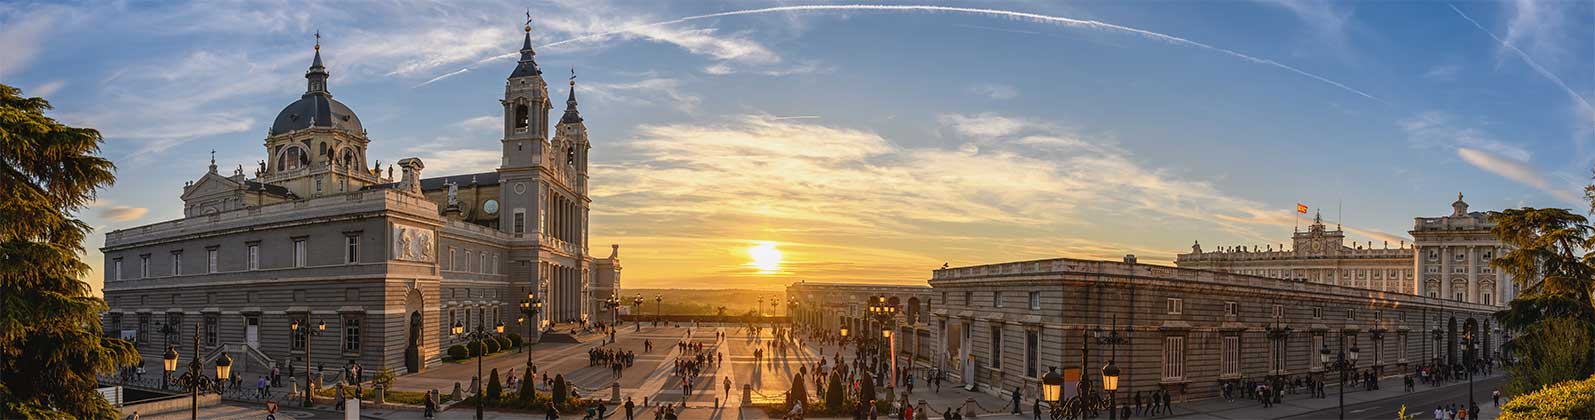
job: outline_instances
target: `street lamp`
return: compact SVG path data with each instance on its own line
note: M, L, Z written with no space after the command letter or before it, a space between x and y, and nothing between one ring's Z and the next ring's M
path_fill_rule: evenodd
M1444 337L1444 332L1440 327L1436 326L1431 332L1434 343L1433 357L1433 361L1437 368L1439 364L1438 362L1441 358L1441 351L1440 346L1441 342Z
M897 384L896 379L897 374L896 365L895 340L891 339L892 324L898 309L894 298L889 299L885 296L871 296L868 309L871 314L881 326L883 332L882 336L885 341L885 345L877 348L877 352L884 349L890 362L888 366L891 370L890 378L893 385Z
M179 331L175 329L171 322L160 325L158 332L162 334L164 340L165 346L171 349L173 348L172 341L176 339L179 335ZM170 378L170 374L176 370L175 363L170 368L163 370L163 376L161 386L163 390L167 389ZM168 354L175 354L175 350L171 350Z
M211 392L218 389L219 382L202 374L203 363L201 362L199 336L201 324L196 322L193 344L194 356L188 365L188 369L179 377L169 379L174 385L188 389L191 394L190 414L192 419L197 419L197 402L200 392ZM163 356L163 369L168 375L175 373L180 355L174 346L169 346L167 351ZM222 359L217 360L216 371L219 376L230 372L232 360L224 353Z
M1276 314L1274 322L1268 326L1267 331L1268 336L1272 341L1274 356L1274 368L1272 372L1274 376L1270 392L1274 393L1273 400L1276 403L1280 402L1282 398L1278 390L1282 389L1281 383L1284 366L1282 358L1286 350L1286 343L1293 332L1293 328L1285 324L1281 319L1280 314Z
M1110 359L1102 371L1103 388L1110 393L1110 402L1109 409L1110 419L1117 419L1116 394L1120 370L1115 364L1113 359Z
M617 295L613 294L608 298L604 302L605 309L611 311L612 317L611 328L614 324L618 324L618 307L621 306L620 300Z
M1467 408L1470 413L1478 411L1474 409L1475 405L1473 384L1474 368L1475 351L1476 339L1473 329L1467 329L1461 338L1464 351L1466 368L1469 384L1469 404Z
M478 344L477 359L477 386L475 390L477 399L475 403L476 408L475 417L478 420L483 420L483 408L484 402L483 395L482 359L485 355L486 346ZM475 343L495 337L479 325L474 331L466 332L464 324L457 320L451 330L452 334L466 339ZM501 321L494 326L494 332L501 335L504 330L504 325Z
M1041 383L1042 399L1055 407L1061 398L1062 387L1064 380L1061 374L1057 373L1057 367L1049 367L1049 372L1041 378Z
M1344 419L1344 394L1348 371L1355 367L1358 357L1359 349L1354 345L1347 351L1342 350L1336 353L1336 358L1331 360L1331 352L1325 343L1320 351L1321 361L1326 370L1333 369L1339 370L1340 375L1339 388L1339 415L1342 420Z
M306 397L303 404L304 407L312 407L314 395L314 382L310 374L312 365L311 358L311 337L322 335L326 328L326 325L324 321L319 322L315 328L310 327L307 319L305 323L301 323L298 319L293 319L290 324L291 334L302 334L305 338L304 340L306 380ZM318 379L321 372L317 373Z
M662 317L662 295L657 293L655 299L656 303L656 317L654 323L656 327Z
M1131 327L1126 327L1124 335L1121 336L1117 328L1116 313L1112 319L1112 328L1104 332L1100 325L1092 332L1099 344L1112 346L1108 363L1102 370L1105 376L1110 370L1115 376L1111 379L1103 377L1103 385L1105 390L1110 392L1110 419L1116 418L1116 411L1111 410L1116 406L1116 401L1113 397L1114 392L1117 388L1117 376L1120 370L1115 365L1117 345L1127 343Z
M634 331L640 331L640 306L644 301L644 300L641 294L637 294L632 302L634 307Z
M530 346L530 341L533 333L532 329L539 327L532 325L537 323L536 318L541 311L544 303L534 293L528 292L526 297L521 301L520 306L523 317L518 321L527 323L528 329L528 335L523 342L523 346ZM527 373L535 371L532 353L531 349L527 349ZM535 387L532 387L533 391L535 394Z

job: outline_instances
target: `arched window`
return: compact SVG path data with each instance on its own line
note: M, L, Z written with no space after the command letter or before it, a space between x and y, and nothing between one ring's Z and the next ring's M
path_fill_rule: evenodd
M575 165L575 160L574 147L569 145L567 148L567 164L573 166Z
M291 146L286 148L278 158L277 163L277 170L292 170L309 165L309 158L303 149L297 146Z
M514 127L518 129L525 128L529 125L529 110L526 104L519 104L515 106L514 115Z

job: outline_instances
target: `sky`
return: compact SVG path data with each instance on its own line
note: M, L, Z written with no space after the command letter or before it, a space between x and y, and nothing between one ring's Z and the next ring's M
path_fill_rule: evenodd
M1113 259L1135 253L1142 262L1167 263L1198 240L1206 247L1285 244L1298 222L1296 203L1306 203L1366 247L1406 242L1413 218L1445 215L1460 191L1476 211L1528 206L1588 209L1581 197L1595 159L1595 3L1585 1L1411 2L1220 1L1203 2L1081 1L824 3L814 2L412 1L0 3L0 82L51 100L55 119L101 130L119 179L79 215L96 229L85 258L99 270L103 232L181 218L180 186L203 175L212 149L223 169L264 159L263 138L274 115L300 96L318 30L334 96L357 112L372 139L368 160L420 157L427 177L492 171L498 163L502 95L529 8L538 60L559 98L571 68L591 140L591 249L604 257L608 244L620 244L625 288L778 288L795 281L922 283L939 267L1063 257Z

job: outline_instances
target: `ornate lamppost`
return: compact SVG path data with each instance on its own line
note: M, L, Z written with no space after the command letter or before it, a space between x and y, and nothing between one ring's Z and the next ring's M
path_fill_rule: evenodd
M1439 368L1439 362L1441 359L1441 353L1440 344L1444 337L1444 331L1439 327L1437 326L1431 330L1432 337L1434 344L1433 356L1432 361L1437 368Z
M618 309L621 305L620 300L617 295L613 294L603 302L605 309L612 313L612 317L611 328L614 324L618 324Z
M1477 343L1477 339L1474 334L1473 329L1467 329L1461 338L1461 342L1464 352L1464 359L1468 378L1469 392L1469 404L1467 408L1470 412L1474 412L1475 406L1473 380L1475 364L1475 347Z
M640 331L640 324L641 326L640 317L641 313L640 310L640 306L644 301L644 300L641 294L637 294L634 298L632 302L634 307L633 316L634 314L634 331Z
M1061 399L1061 394L1064 378L1057 371L1057 367L1049 367L1049 371L1041 379L1041 388L1042 400L1049 404L1049 409L1055 413L1058 408L1058 404Z
M523 315L519 322L525 322L528 327L528 335L523 342L523 346L529 347L534 327L538 328L536 319L543 307L543 302L533 293L529 292L526 297L520 303L520 310ZM531 372L535 371L532 353L531 349L527 349L527 372Z
M660 320L662 317L662 295L657 293L655 299L656 303L656 317L654 322L654 326L658 325Z
M477 400L475 404L476 408L475 417L478 420L483 420L483 408L485 401L483 397L484 388L482 373L482 359L486 352L486 345L480 345L477 357L476 396ZM457 321L451 331L453 335L462 337L474 343L493 338L493 334L479 326L473 331L466 332L463 323ZM503 322L498 322L494 327L493 333L502 334L504 330Z
M168 354L175 354L175 349L171 342L175 340L179 337L179 332L170 322L160 325L158 332L162 334L164 341L164 345L169 349ZM175 365L169 369L164 369L161 384L161 389L164 390L168 389L168 382L170 382L170 372L176 371Z
M1117 411L1115 410L1116 404L1115 392L1118 386L1117 382L1119 369L1115 364L1117 345L1128 342L1130 327L1126 327L1125 333L1121 336L1117 328L1116 313L1112 319L1112 329L1105 331L1098 325L1093 332L1098 344L1111 346L1109 361L1102 370L1104 376L1103 381L1104 390L1110 392L1110 419L1115 419ZM1107 374L1111 370L1114 375L1112 379L1107 378Z
M882 336L885 345L877 348L877 350L885 350L890 361L889 366L891 383L895 386L897 373L896 365L895 340L892 339L893 324L898 307L885 296L872 296L870 300L869 311L882 328Z
M291 321L290 326L291 334L304 334L305 350L306 390L307 390L306 397L303 403L303 407L312 407L314 395L314 385L319 378L320 372L315 373L319 376L313 380L310 373L312 364L311 359L311 337L322 335L326 328L325 321L319 322L315 328L311 328L307 319L303 324L297 319Z
M197 399L201 392L209 393L219 390L219 379L214 380L203 374L203 364L200 360L200 346L199 342L200 324L196 322L193 344L194 355L186 370L181 376L174 378L169 377L176 371L178 360L180 356L175 346L169 346L163 358L163 369L168 376L168 381L179 387L187 389L191 394L190 414L192 419L197 419ZM215 371L217 378L229 377L232 361L230 357L224 353L216 362Z
M1354 344L1348 351L1342 350L1335 353L1335 359L1331 359L1331 352L1325 343L1320 352L1321 362L1326 370L1334 369L1339 371L1340 375L1339 380L1339 415L1340 419L1344 420L1344 400L1345 384L1347 379L1348 371L1354 369L1358 358L1359 349Z

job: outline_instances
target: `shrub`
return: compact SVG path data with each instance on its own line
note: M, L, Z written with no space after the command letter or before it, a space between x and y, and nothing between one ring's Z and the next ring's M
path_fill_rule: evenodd
M498 341L494 339L489 339L482 341L486 348L486 354L490 354L498 352L500 349L500 345Z
M392 369L383 369L380 373L372 378L373 383L382 385L385 390L393 390L393 383L396 378L396 375Z
M520 383L518 393L519 400L529 405L537 401L537 397L535 388L536 376L531 374L529 368L525 372L525 377Z
M552 397L555 402L564 402L569 398L568 385L562 375L556 375L552 388Z
M465 346L456 344L451 346L447 350L448 356L452 359L464 359L469 357L469 353Z
M835 412L843 410L846 403L844 391L841 379L838 373L833 372L826 386L826 391L825 404L828 410Z
M510 333L505 336L508 340L512 348L513 347L519 347L525 343L524 338L520 335L516 333Z
M500 345L500 350L507 350L514 347L514 343L508 338L504 336L500 336L496 338L496 339Z
M869 404L871 400L876 400L876 390L874 382L870 375L861 375L861 380L859 396L858 398L862 404Z
M491 370L485 393L485 401L489 404L493 404L497 402L502 392L502 386L500 381L498 369L495 368Z
M469 351L469 357L476 357L483 354L484 346L482 342L478 340L479 341L472 341L467 344Z
M790 388L786 400L786 406L791 407L794 402L802 401L807 402L807 394L805 382L803 374L798 373L793 375Z
M1510 400L1502 409L1500 420L1572 419L1579 418L1584 419L1595 418L1595 375L1587 379L1561 382L1546 387L1534 392L1520 395Z

